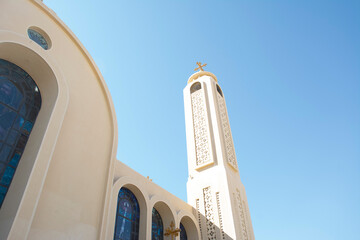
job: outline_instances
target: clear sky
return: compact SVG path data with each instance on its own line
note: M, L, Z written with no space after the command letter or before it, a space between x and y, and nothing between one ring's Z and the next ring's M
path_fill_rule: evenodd
M169 191L186 201L187 163L185 128L182 91L198 60L209 64L205 69L216 75L225 95L242 182L246 188L256 240L319 240L360 239L360 1L274 1L154 0L150 1L126 0L99 1L91 0L45 0L46 4L69 26L88 50L101 70L112 96L116 110L119 132L118 159Z

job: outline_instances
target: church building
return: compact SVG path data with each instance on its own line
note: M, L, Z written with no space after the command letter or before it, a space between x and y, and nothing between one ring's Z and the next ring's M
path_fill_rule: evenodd
M223 92L215 75L202 69L204 65L198 64L198 71L189 78L183 92L184 97L188 163L187 203L183 201L116 159L118 132L114 106L107 86L98 68L86 49L66 25L40 0L0 0L0 239L19 240L97 240L187 240L255 240L245 189L241 181Z

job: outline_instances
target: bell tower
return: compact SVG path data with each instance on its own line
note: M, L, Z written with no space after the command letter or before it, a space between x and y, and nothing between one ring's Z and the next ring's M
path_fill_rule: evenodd
M218 83L215 75L209 72L203 71L203 67L207 64L196 63L200 66L195 70L201 70L191 75L183 91L184 97L186 129L189 177L187 187L188 203L196 209L202 240L213 240L229 239L237 240L255 240L245 190L240 178L226 106L224 95Z

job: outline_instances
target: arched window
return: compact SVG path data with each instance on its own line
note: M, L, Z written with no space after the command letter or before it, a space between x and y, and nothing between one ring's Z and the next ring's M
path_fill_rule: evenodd
M158 211L154 208L152 210L152 240L162 240L164 239L163 232L163 224L162 219Z
M41 106L41 96L38 87L31 77L22 69L16 65L3 59L0 59L0 207L1 207L11 183L21 157Z
M222 91L219 86L220 85L216 85L217 90L219 94L223 97L223 95Z
M193 84L190 89L190 93L192 93L196 92L196 91L201 89L201 84L198 82L197 82Z
M187 234L185 228L181 222L180 225L180 231L181 229L180 234L180 240L187 240Z
M134 194L128 189L123 187L119 190L116 217L114 236L114 240L135 240L139 239L139 228L140 210L138 202Z
M39 30L38 31L34 29L28 29L28 34L29 38L41 46L43 49L48 50L49 48L49 41L46 40L46 38L50 39L49 38L44 36L47 36L43 31ZM39 33L42 32L44 33Z

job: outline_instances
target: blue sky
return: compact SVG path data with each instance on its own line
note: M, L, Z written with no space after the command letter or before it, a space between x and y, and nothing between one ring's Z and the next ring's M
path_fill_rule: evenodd
M119 133L118 159L174 194L186 201L187 163L184 112L182 92L198 61L208 63L206 69L216 75L225 95L241 177L246 188L256 240L359 239L360 231L360 35L360 1L202 1L171 0L133 1L114 0L102 1L89 0L85 1L45 0L46 4L69 26L88 50L98 65L110 90L117 114Z

